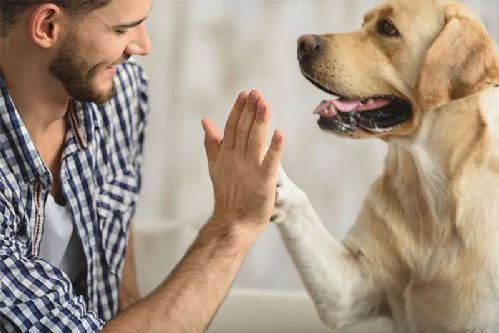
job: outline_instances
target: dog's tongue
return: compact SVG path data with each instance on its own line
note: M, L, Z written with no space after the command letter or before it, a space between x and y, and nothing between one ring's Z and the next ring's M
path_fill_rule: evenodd
M391 100L385 99L378 98L380 99L371 99L365 104L360 101L360 99L354 100L335 100L335 99L328 101L335 107L337 111L342 112L355 112L368 111L378 109L389 104Z
M332 105L334 105L337 111L342 112L350 112L354 111L362 104L360 100L334 100L334 99L330 101Z
M320 105L315 108L314 114L318 114L324 117L331 117L335 116L339 112L357 112L368 111L378 109L389 104L391 100L381 99L373 99L368 101L367 103L363 104L360 99L353 100L339 99L326 100L322 101Z

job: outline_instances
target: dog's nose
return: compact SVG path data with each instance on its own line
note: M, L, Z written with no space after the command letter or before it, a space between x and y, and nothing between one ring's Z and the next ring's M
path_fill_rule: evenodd
M318 53L322 47L320 39L317 35L302 35L297 42L297 57L298 61L303 62L308 60Z

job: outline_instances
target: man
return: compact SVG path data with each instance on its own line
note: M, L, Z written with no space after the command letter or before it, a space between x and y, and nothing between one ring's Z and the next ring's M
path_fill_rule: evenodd
M147 82L141 68L128 57L148 54L150 44L144 24L153 0L0 0L0 271L0 332L200 332L204 330L222 302L252 244L268 223L275 201L276 172L283 149L283 135L276 130L268 151L265 146L270 111L263 97L256 91L240 93L228 118L223 137L209 119L204 119L205 146L215 199L214 212L185 256L166 280L148 297L137 301L130 250L125 252L129 226L139 192L145 122L147 114Z

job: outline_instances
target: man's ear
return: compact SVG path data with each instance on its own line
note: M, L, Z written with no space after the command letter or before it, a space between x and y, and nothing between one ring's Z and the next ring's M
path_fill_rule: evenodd
M30 11L29 18L29 31L31 39L38 45L43 48L51 47L57 40L61 38L61 25L63 16L66 15L59 6L51 3L47 3L36 6Z
M471 13L458 3L451 2L444 6L446 25L427 53L421 67L416 88L417 97L422 109L437 107L450 101L470 95L483 89L491 83L499 83L499 62L497 48L484 27Z

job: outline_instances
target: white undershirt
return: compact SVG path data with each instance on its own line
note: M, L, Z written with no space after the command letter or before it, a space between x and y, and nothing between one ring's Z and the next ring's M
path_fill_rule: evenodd
M58 205L55 201L52 195L49 194L47 200L45 207L45 217L43 227L43 232L41 240L39 257L66 273L73 282L85 268L85 257L81 241L76 229L74 227L70 212L67 207Z

